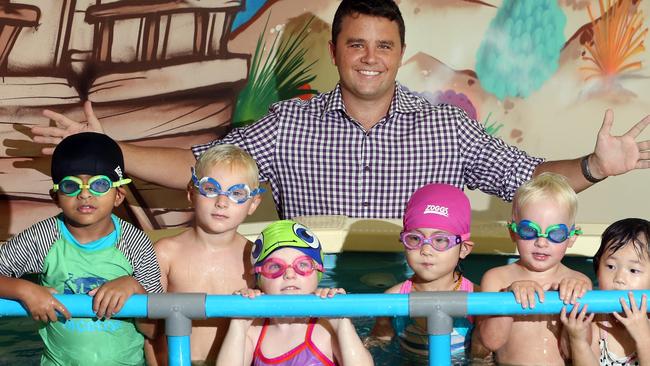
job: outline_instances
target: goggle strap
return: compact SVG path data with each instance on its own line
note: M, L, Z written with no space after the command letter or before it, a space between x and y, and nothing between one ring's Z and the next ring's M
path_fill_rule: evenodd
M116 182L113 182L112 185L113 188L120 187L120 186L128 184L132 182L132 179L128 178L124 178Z
M199 181L197 175L196 177L195 168L193 167L189 168L191 169L192 180L196 188L197 186L197 189L199 185Z
M261 194L266 192L265 188L259 187L255 189L254 189L250 192L250 196L252 197L257 195L261 195Z

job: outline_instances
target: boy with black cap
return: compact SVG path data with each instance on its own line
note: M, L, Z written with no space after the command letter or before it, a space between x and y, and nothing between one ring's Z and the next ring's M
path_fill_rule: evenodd
M51 173L54 184L51 193L53 199L61 209L63 213L35 224L0 246L0 296L20 300L35 320L44 321L38 332L45 345L41 365L81 364L86 365L144 365L143 345L145 339L136 329L133 320L109 318L121 309L127 299L134 293L161 292L160 271L151 242L145 233L112 214L113 208L119 206L125 198L124 185L131 181L123 176L124 166L123 155L117 143L104 134L83 133L67 137L57 147L52 157ZM98 319L72 319L66 308L52 296L53 293L70 294L87 294L93 297L93 309ZM39 273L39 285L19 278L26 273ZM57 313L66 318L65 322L57 322Z

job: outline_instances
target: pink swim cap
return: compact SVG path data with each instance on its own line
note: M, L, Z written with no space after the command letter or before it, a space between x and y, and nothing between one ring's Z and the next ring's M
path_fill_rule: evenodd
M406 207L403 220L403 231L409 231L414 229L425 228L443 230L456 235L460 235L463 240L468 240L470 236L471 214L471 208L469 200L462 190L450 185L444 184L428 184L415 191L409 200Z

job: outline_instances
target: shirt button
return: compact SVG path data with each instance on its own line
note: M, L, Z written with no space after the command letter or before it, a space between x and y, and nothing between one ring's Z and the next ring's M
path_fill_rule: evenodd
M363 207L369 207L370 205L370 203L368 202L364 202L362 203Z
M369 172L370 170L370 166L366 165L365 167L364 165L364 170L365 172Z

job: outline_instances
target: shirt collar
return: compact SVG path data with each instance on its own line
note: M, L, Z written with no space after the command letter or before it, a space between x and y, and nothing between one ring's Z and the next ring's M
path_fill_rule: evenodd
M327 103L324 109L322 117L329 112L333 112L338 110L343 111L346 115L347 113L342 97L340 83L337 83L336 87L328 93L329 97L327 99Z
M422 107L420 98L414 98L410 90L398 82L396 82L394 96L389 109L388 115L391 116L397 113L405 114L414 113L420 111ZM339 110L344 112L347 116L347 112L342 98L340 82L329 94L328 101L321 117L330 112Z
M416 98L413 94L409 89L398 82L396 82L395 93L389 111L389 115L396 113L406 114L418 112L422 109L422 102L421 98Z

